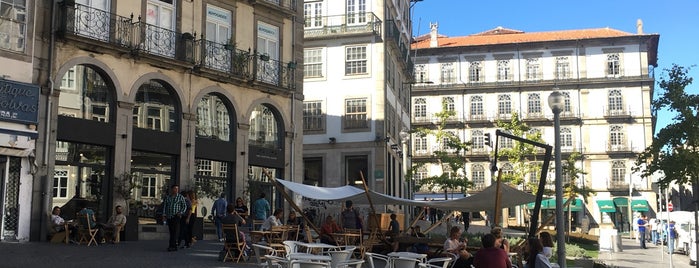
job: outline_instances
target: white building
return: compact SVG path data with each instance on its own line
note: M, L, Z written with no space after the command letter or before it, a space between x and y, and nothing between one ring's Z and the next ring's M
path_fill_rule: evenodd
M304 56L304 107L303 111L304 149L304 183L329 187L358 184L361 180L360 170L369 188L395 196L405 196L409 194L402 180L402 157L399 132L410 127L409 104L409 84L411 64L408 56L410 35L410 2L406 0L370 0L316 1L305 0L305 17Z
M596 191L596 195L580 199L585 205L573 209L573 226L580 226L584 213L588 215L592 228L597 227L607 219L618 228L628 229L629 204L637 211L652 213L656 210L653 182L631 173L636 155L650 145L655 126L655 116L651 114L650 103L654 88L654 68L657 64L658 34L644 34L639 20L638 33L634 34L608 28L529 33L500 27L468 36L448 37L437 34L437 24L432 25L431 33L418 37L413 44L416 82L431 82L415 85L412 91L412 122L415 127L432 125L435 113L441 110L443 102L448 102L447 108L456 110L457 116L450 123L452 130L464 140L473 142L471 150L466 153L467 165L466 175L475 184L470 193L490 185L489 159L490 149L484 145L484 133L491 133L494 141L495 121L508 120L513 112L518 113L525 123L541 133L545 143L554 144L553 114L547 103L548 95L556 88L565 95L565 108L561 115L561 135L563 160L572 152L580 152L585 158L577 165L587 173L577 182ZM412 138L413 161L429 161L435 142L434 137ZM510 218L505 224L524 224L521 214L526 212L523 206L509 211ZM417 172L417 179L441 173L441 168L432 164ZM501 171L511 168L501 160L498 165ZM548 177L552 182L554 174L552 166ZM543 216L549 210L544 205ZM506 144L501 138L500 145Z

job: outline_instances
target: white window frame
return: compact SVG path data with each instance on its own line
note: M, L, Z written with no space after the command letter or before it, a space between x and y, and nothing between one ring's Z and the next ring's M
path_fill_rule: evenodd
M498 72L497 75L497 80L500 81L510 81L512 78L510 71L511 67L510 66L510 60L498 60L497 63Z
M475 96L471 96L470 99L470 115L472 120L475 119L484 119L484 107L483 96L479 95Z
M527 58L526 61L526 80L530 81L535 80L539 80L541 75L540 72L540 65L539 58Z
M311 101L304 101L303 112L303 131L321 131L325 130L325 116L323 110L323 102L320 100L315 100Z
M613 161L611 167L611 183L614 185L622 185L626 184L626 165L624 161Z
M146 50L154 54L170 57L175 57L175 26L176 8L174 1L148 0L147 4L146 19ZM170 38L150 38L150 36L159 36L164 34L171 34ZM162 28L168 30L166 33L156 28ZM169 41L169 44L163 44L162 41Z
M612 77L616 77L621 75L621 57L620 53L609 53L611 54L607 54L607 62L606 75Z
M419 118L423 119L427 117L427 102L425 98L416 98L414 103L414 107L413 114L416 119Z
M323 1L317 1L315 2L308 2L304 3L304 28L319 28L324 26L323 18Z
M452 84L456 82L455 70L454 65L453 63L441 63L441 76L440 80L442 84Z
M54 171L54 175L53 194L53 198L68 198L68 186L69 170L58 169Z
M555 57L556 63L556 71L555 75L557 79L569 79L570 77L570 63L569 58L570 57L566 56Z
M304 51L304 78L320 78L324 77L324 48L305 48Z
M417 64L419 65L415 65L415 69L414 78L416 83L423 83L427 81L428 81L429 77L428 76L428 69L426 65L424 64Z
M368 49L366 45L359 46L349 46L345 47L345 75L349 76L352 75L363 75L368 74Z
M2 0L1 2L3 6L9 5L10 7L6 10L10 14L0 14L0 40L0 49L13 51L14 52L24 52L26 48L27 20L28 19L27 10L27 2L31 3L35 1L28 1L24 2L24 6L19 5L20 1Z
M345 111L343 121L343 129L351 130L354 129L368 129L368 102L367 98L349 98L345 100Z
M367 7L366 0L346 0L346 9L347 25L367 24Z
M470 63L469 68L469 81L472 82L481 82L483 73L481 63L480 61L475 61Z
M473 151L477 151L479 152L485 150L485 143L484 132L481 130L472 130L471 133L471 140L472 144L471 148Z
M530 116L535 115L541 115L542 113L541 101L540 94L538 93L532 93L528 94L528 113Z
M158 186L158 182L157 175L153 174L142 174L141 179L141 186L140 197L149 199L156 198L157 196Z
M624 107L623 96L620 89L614 89L609 91L608 98L608 109L609 115L619 115L623 113L624 111Z
M502 118L508 118L511 116L512 112L512 106L511 99L510 95L506 94L500 94L502 95L498 95L498 116Z

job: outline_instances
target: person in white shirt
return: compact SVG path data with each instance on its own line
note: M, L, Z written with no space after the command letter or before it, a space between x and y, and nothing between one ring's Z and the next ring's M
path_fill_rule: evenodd
M271 230L273 225L274 226L281 226L282 224L280 219L283 217L283 210L279 209L276 209L273 214L266 219L262 225L261 229L264 230Z
M651 239L653 244L657 245L659 240L659 234L658 230L659 224L659 220L654 218L649 220L649 223L651 231Z

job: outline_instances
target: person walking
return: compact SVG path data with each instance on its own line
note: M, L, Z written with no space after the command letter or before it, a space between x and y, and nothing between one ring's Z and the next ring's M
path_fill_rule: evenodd
M222 224L221 219L226 216L227 202L225 198L225 193L221 193L219 198L213 204L211 209L214 223L215 224L217 236L219 241L224 241L224 236L222 232Z
M638 218L636 224L637 222L638 233L640 244L641 249L647 249L646 244L645 245L646 240L645 237L647 224L645 215L641 214Z
M177 242L180 232L180 225L181 219L187 209L187 204L185 199L179 192L179 186L176 184L172 184L170 194L165 197L163 201L163 212L162 219L167 222L170 237L169 240L168 251L177 251Z
M258 220L266 220L270 214L271 213L271 209L270 204L265 198L266 196L264 192L260 192L258 199L254 202L253 206L253 210L255 218L253 219Z
M675 246L675 241L677 237L677 233L675 227L675 221L671 220L667 226L667 233L668 249L668 253L673 255Z

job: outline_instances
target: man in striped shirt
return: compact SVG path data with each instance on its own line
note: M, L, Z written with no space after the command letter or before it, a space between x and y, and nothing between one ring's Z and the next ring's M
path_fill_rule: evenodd
M187 206L185 198L179 193L179 186L175 184L171 186L171 190L170 195L166 196L163 201L163 221L166 221L168 226L170 236L169 241L168 251L177 251L177 241L179 237L180 231L180 223L182 215L186 212Z

